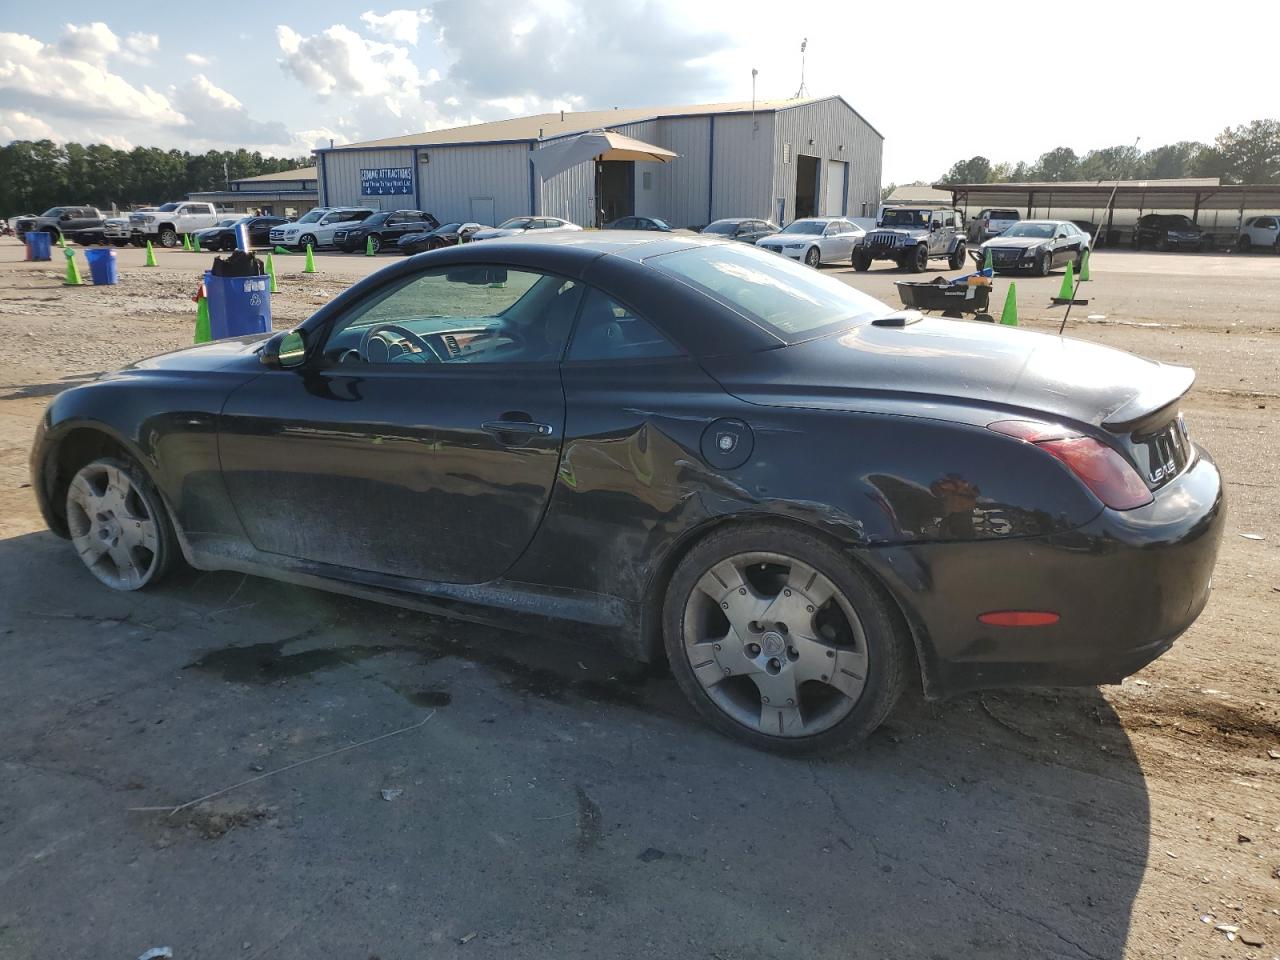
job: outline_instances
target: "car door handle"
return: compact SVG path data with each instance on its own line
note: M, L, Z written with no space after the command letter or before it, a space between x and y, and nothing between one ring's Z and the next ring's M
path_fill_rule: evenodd
M495 436L500 442L507 443L509 438L513 436L523 438L543 436L551 436L554 428L548 424L532 422L527 420L499 419L486 421L481 424L483 430Z

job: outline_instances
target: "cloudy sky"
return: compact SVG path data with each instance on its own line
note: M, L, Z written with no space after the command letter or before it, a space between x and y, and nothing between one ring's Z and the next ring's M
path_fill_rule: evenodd
M1181 4L1076 0L1071 4L870 4L854 0L784 3L747 0L439 0L411 8L329 0L201 3L4 2L0 26L0 142L25 137L205 149L242 146L274 154L304 155L316 144L367 139L541 111L750 99L753 66L761 99L792 97L800 83L799 42L809 39L806 85L811 95L841 94L886 136L884 180L936 179L956 160L980 153L994 160L1032 159L1058 144L1082 150L1141 139L1144 149L1182 139L1211 139L1222 127L1280 114L1275 68L1248 69L1251 36L1273 44L1280 31L1280 3L1224 1L1180 13Z

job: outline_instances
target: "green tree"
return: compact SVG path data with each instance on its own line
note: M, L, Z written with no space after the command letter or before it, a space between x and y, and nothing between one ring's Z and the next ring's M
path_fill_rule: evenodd
M1078 173L1079 179L1095 181L1128 179L1141 172L1140 165L1141 154L1135 146L1115 146L1102 149L1089 151L1079 163Z
M1059 182L1080 179L1080 161L1073 149L1066 147L1058 147L1041 155L1032 169L1030 179L1052 182Z
M1280 182L1280 119L1254 120L1246 125L1226 129L1216 137L1215 144L1225 163L1226 175L1233 183L1269 183Z
M1163 145L1147 152L1141 158L1141 176L1150 179L1174 179L1190 176L1197 156L1207 148L1205 144L1193 141L1181 141L1176 143Z
M974 156L968 160L956 162L943 177L941 182L950 183L985 183L990 182L991 174L991 162L984 156Z

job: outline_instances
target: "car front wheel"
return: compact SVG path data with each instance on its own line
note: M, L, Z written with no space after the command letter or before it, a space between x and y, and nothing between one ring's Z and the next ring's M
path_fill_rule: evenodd
M815 268L819 266L821 259L821 253L817 247L812 247L805 252L804 260L805 264L810 267Z
M921 243L909 256L909 261L911 270L917 273L926 271L928 267L928 254L927 247Z
M71 539L78 555L89 571L104 584L116 590L132 591L144 588L162 577L178 552L176 538L159 494L138 465L110 457L96 460L81 468L70 481L66 498L66 518Z
M307 234L300 237L299 240L298 245L300 249L304 249L308 246L311 246L314 252L316 244L316 239L313 235Z
M179 241L178 235L174 229L164 229L159 232L158 237L159 244L165 248L172 248L177 246Z
M851 262L854 269L859 272L865 272L869 270L872 262L871 256L864 251L856 251L852 255Z
M1036 267L1037 272L1041 277L1045 277L1049 276L1052 270L1052 257L1050 253L1046 252L1041 254L1037 262Z
M760 748L796 756L827 752L857 744L880 725L905 687L911 660L908 641L890 613L889 603L875 583L822 538L787 527L755 524L711 534L691 550L674 572L663 606L664 643L676 681L698 712L720 732Z

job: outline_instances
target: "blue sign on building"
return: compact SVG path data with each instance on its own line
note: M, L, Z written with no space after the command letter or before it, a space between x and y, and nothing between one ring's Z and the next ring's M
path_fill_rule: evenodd
M364 168L360 170L361 188L361 196L408 195L413 194L413 172L411 167L389 167L387 168Z

